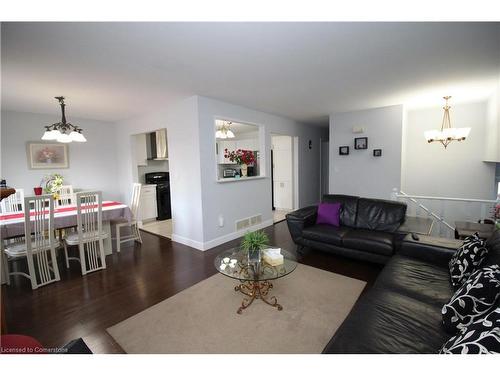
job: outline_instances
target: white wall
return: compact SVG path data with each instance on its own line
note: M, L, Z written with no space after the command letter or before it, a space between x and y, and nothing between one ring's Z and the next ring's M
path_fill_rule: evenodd
M299 206L301 207L316 203L319 197L319 143L321 136L326 137L327 129L304 125L288 119L208 98L198 96L201 163L203 206L204 240L207 248L218 244L232 238L235 234L235 220L261 214L264 222L272 222L270 167L269 151L271 146L271 133L284 135L297 136L299 141L298 150L298 174ZM222 118L247 123L259 124L264 126L264 139L265 147L261 152L263 160L266 165L266 177L262 179L227 183L217 183L215 179L216 158L215 151L214 118ZM222 228L218 226L219 215L223 216L225 224ZM312 150L308 148L308 140L312 140Z
M113 124L86 119L76 118L69 116L69 120L82 128L87 141L86 143L68 143L69 157L69 169L61 169L33 170L28 167L26 147L27 141L35 141L39 142L44 130L44 126L60 121L59 113L52 115L16 112L12 111L2 111L1 141L2 145L1 154L2 176L10 186L24 189L26 195L33 195L33 187L38 186L42 178L48 174L59 173L64 177L65 183L71 184L78 189L95 189L103 191L103 199L118 199L120 195L116 182L117 176L116 167L115 128Z
M389 199L393 188L399 188L401 179L401 160L403 108L401 104L395 106L385 107L345 113L331 114L330 119L330 143L329 190L331 194L344 194L375 198ZM368 137L368 150L354 150L354 139L358 137ZM339 146L349 146L349 155L345 156L339 155ZM352 132L353 127L363 127L366 131L362 134L356 134ZM382 149L382 157L373 157L373 149Z
M500 106L499 102L500 98L500 94L497 90L487 102L486 113L485 143L484 152L484 160L494 162L500 162L500 140L499 123L500 119L499 116Z
M494 191L495 169L495 164L483 162L486 144L487 118L487 101L478 103L456 104L450 110L451 123L453 127L471 127L470 136L463 142L452 142L446 149L439 143L427 144L423 134L425 130L440 128L443 115L442 107L409 110L406 114L404 147L405 153L405 163L402 190L411 195L441 196L463 198L488 199L495 199L496 195Z
M169 158L169 169L171 185L171 199L173 222L173 240L198 248L203 248L203 226L201 192L200 159L200 135L198 129L198 102L197 97L191 97L157 112L116 123L116 128L119 183L123 199L127 198L130 192L131 183L139 180L138 171L135 165L135 157L132 153L135 148L132 145L132 135L152 131L161 128L167 128L167 135Z
M277 209L282 209L289 210L293 209L293 183L292 174L293 168L292 137L288 136L279 136L273 135L271 138L273 153L273 167L274 207Z
M270 133L296 136L299 140L298 154L299 206L317 203L319 195L319 139L327 136L327 129L307 126L288 119L215 100L203 97L194 96L158 112L116 123L117 151L119 182L123 200L129 195L130 184L138 179L137 168L133 167L134 154L132 154L131 135L152 131L159 128L166 128L168 136L169 162L173 221L173 240L201 249L207 249L239 236L235 229L235 220L261 214L264 225L272 222L270 168L270 159L268 153L271 147ZM216 117L247 123L259 124L264 126L261 159L265 166L266 178L228 183L216 183L216 163L214 121ZM218 227L219 215L224 218L224 227ZM308 148L308 140L312 140L312 150Z

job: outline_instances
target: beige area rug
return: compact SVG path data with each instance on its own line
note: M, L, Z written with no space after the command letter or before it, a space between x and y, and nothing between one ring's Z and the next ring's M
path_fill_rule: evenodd
M290 274L273 282L274 287L269 296L275 295L283 308L281 312L257 299L240 315L236 313L243 296L240 292L233 291L238 282L220 274L215 275L157 304L108 329L109 333L127 353L320 353L349 313L364 287L366 282L299 264L296 270Z

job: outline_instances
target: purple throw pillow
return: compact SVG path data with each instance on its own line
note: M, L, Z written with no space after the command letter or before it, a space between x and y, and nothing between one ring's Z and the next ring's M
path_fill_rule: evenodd
M317 217L316 224L326 224L338 227L340 226L340 215L341 203L320 203L318 207Z

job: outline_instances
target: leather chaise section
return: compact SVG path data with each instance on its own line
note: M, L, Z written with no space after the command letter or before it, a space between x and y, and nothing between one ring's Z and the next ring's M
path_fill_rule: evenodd
M409 353L437 353L442 345L450 336L441 328L441 308L399 293L377 288L373 288L359 300L350 314L324 349L322 353Z
M450 282L450 278L448 269L429 262L403 256L395 255L387 265L377 279L375 286L381 288L395 291L412 297L426 303L434 305L440 308L449 301L454 292Z

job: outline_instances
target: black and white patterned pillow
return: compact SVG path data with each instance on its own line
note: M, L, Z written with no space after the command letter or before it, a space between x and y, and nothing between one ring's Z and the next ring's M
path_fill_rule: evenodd
M485 258L488 252L483 240L479 238L478 233L473 234L475 235L466 238L463 244L455 253L452 257L449 263L449 267L452 285L456 288L463 284L467 279L477 268Z
M457 329L461 330L485 314L500 301L500 268L497 264L476 270L467 280L455 293L449 302L443 306L442 311L443 324L447 332L454 334Z
M500 306L490 312L484 317L476 321L464 329L460 331L457 335L452 337L444 344L439 353L444 354L489 354L500 353Z

